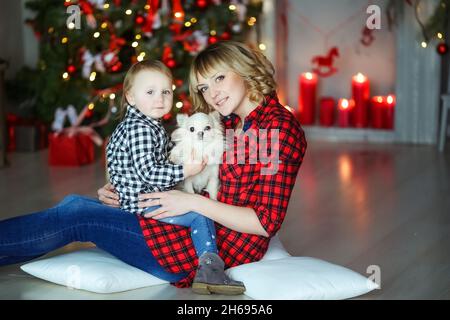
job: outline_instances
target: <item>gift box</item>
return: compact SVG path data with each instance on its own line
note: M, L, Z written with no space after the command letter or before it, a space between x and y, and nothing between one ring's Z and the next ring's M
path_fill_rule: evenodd
M53 133L49 135L49 157L48 163L52 166L79 166L92 163L95 159L95 147L93 142L89 136L84 134L76 134L72 136L61 134L57 135Z
M40 124L34 124L30 125L19 125L14 127L15 147L15 151L22 152L32 152L46 148L47 144L47 130L45 126Z
M13 114L7 114L7 124L8 144L7 149L8 151L31 152L43 149L48 146L48 130L45 124L37 120L21 118Z

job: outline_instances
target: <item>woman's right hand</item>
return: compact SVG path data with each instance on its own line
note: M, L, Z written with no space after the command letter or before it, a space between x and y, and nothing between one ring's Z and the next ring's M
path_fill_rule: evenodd
M98 195L98 199L104 204L113 207L120 207L119 198L119 197L114 188L110 183L108 183L101 188L97 190Z

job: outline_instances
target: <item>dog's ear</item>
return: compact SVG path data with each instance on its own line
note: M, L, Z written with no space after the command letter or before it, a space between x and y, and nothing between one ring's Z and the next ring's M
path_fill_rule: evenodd
M178 128L174 130L171 135L171 140L176 143L181 141L183 137L183 133L184 133L182 128Z
M214 111L210 113L209 112L209 116L217 123L215 124L219 124L221 123L220 114L218 111Z
M176 117L177 123L179 127L183 127L184 125L184 124L189 117L188 115L182 113L178 113Z

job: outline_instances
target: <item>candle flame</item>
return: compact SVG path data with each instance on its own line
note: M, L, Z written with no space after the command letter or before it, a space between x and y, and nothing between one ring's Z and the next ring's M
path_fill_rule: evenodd
M341 108L343 109L347 109L349 106L349 101L347 99L343 99L341 102Z
M355 77L356 81L360 83L362 83L366 81L366 77L361 73L358 73Z
M305 78L309 80L312 80L313 78L313 74L309 72L305 73Z
M394 100L393 96L389 95L387 98L387 100L388 104L392 104L394 101Z
M382 103L383 101L383 97L379 96L377 98L377 102Z

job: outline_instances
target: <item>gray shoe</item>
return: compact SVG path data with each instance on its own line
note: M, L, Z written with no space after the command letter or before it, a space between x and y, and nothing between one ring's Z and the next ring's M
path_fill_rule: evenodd
M244 293L246 289L243 283L239 281L234 281L227 276L224 271L224 261L215 253L208 252L200 255L198 268L193 282L192 289L195 293L207 295L213 293L227 295L239 295Z

